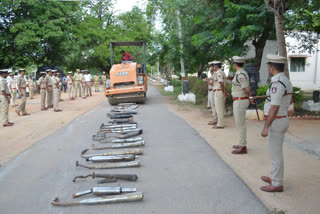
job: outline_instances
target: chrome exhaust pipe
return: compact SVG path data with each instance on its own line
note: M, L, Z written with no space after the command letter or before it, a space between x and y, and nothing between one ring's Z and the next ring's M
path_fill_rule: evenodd
M137 155L143 155L143 150L141 149L135 149L120 151L109 151L104 153L98 154L94 154L88 155L90 154L85 155L86 152L90 150L88 149L86 149L82 151L80 156L84 158L87 158L97 156L104 156L121 155L126 155L130 154Z
M135 155L131 154L126 154L128 155L121 155L105 156L94 156L86 158L86 161L99 162L122 162L135 160Z
M95 147L93 143L92 145L92 149L95 150L111 149L128 148L135 147L144 146L144 141L136 141L138 142L128 143L124 143L114 144L103 147Z
M73 194L73 198L75 198L92 193L93 194L97 196L110 195L119 195L123 193L131 193L136 192L136 188L123 188L119 186L117 187L94 187L92 188L93 189L87 190Z
M143 194L142 192L138 192L136 193L130 193L121 195L117 195L100 197L85 199L80 201L70 202L59 202L59 198L57 196L51 203L52 205L57 206L62 206L83 205L103 204L115 203L128 202L139 201L143 200Z
M132 142L141 141L144 139L141 137L133 137L135 138L121 139L117 139L111 140L105 139L98 141L101 143L127 143Z
M107 163L100 166L87 166L79 164L78 160L77 162L76 160L76 167L81 167L89 169L108 169L119 168L123 168L140 167L141 165L141 164L140 160L134 160L136 161L125 162Z

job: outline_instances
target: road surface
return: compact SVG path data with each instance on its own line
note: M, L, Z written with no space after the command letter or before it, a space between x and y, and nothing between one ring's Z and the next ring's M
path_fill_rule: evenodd
M189 126L180 118L169 112L159 92L154 88L150 86L147 104L139 107L139 114L134 118L144 130L144 137L146 144L144 150L145 154L139 157L142 163L140 168L106 170L98 170L94 172L107 173L136 173L139 178L137 182L125 182L113 183L108 186L115 186L119 184L124 187L135 187L144 193L144 201L121 204L65 207L55 207L50 204L51 200L57 196L63 201L72 201L72 194L79 191L85 190L97 185L96 180L86 179L72 184L73 176L88 174L95 171L75 167L75 161L78 160L84 163L79 156L81 150L89 148L92 143L91 136L95 134L102 122L107 122L106 114L111 108L107 101L73 121L65 127L37 143L23 153L0 168L0 206L1 214L73 213L77 214L88 213L108 213L117 214L128 213L132 214L151 213L163 213L167 214L188 213L247 214L270 213L234 172L227 166L210 146Z

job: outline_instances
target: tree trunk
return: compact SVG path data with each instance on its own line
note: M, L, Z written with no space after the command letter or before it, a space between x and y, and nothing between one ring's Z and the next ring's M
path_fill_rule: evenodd
M197 74L197 77L200 78L203 71L204 65L203 63L200 63Z
M279 15L275 14L275 24L277 40L278 45L278 49L279 55L284 57L287 58L287 54L285 38L284 31L283 21L284 19L283 15ZM290 79L288 68L288 64L286 60L286 62L284 72L286 76Z
M266 29L262 34L259 39L258 41L254 40L253 39L252 43L255 48L255 58L257 69L258 73L259 72L261 65L262 58L264 49L266 42L267 41L270 34L270 33L269 29Z

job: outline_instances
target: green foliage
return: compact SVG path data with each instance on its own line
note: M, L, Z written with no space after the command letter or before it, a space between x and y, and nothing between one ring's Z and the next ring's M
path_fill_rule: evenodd
M180 80L172 79L171 81L171 85L174 87L181 87L182 85L182 81Z
M203 80L202 79L198 79L195 77L188 77L188 81L189 91L190 91L196 95L196 104L202 105L207 103L207 99L208 91L207 83L203 82Z
M265 96L267 92L268 88L269 90L269 85L265 85L267 86L262 86L258 87L257 92L257 96ZM258 107L261 109L264 109L265 99L257 99L256 102L258 103Z
M302 90L300 89L302 88L297 87L293 87L293 91L296 92L300 92L298 93L293 95L293 101L295 109L296 110L302 109L302 104L304 100L304 94Z

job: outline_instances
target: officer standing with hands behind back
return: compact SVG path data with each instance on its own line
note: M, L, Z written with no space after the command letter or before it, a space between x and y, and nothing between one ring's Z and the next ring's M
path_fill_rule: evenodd
M17 86L19 93L21 97L21 102L16 111L16 113L20 116L24 116L31 115L26 112L26 100L27 102L26 90L27 84L25 78L25 70L23 69L19 69L19 75L17 79Z
M213 62L209 62L208 64L210 65L210 74L211 74L210 78L208 78L204 79L204 83L205 81L208 85L208 97L212 113L212 115L213 119L208 122L208 125L216 125L218 120L216 111L214 99L213 86L213 80L215 77L215 73L214 66Z
M281 56L275 55L267 55L268 72L272 76L270 86L267 92L267 96L264 107L264 112L266 121L263 129L261 133L263 137L268 137L269 150L270 156L272 163L272 168L269 176L262 176L261 179L269 184L269 185L261 187L261 190L268 192L283 192L284 163L283 156L283 146L284 136L289 126L288 112L290 103L293 95L286 95L286 93L292 93L293 89L292 85L290 81L283 72L285 66L286 58Z

